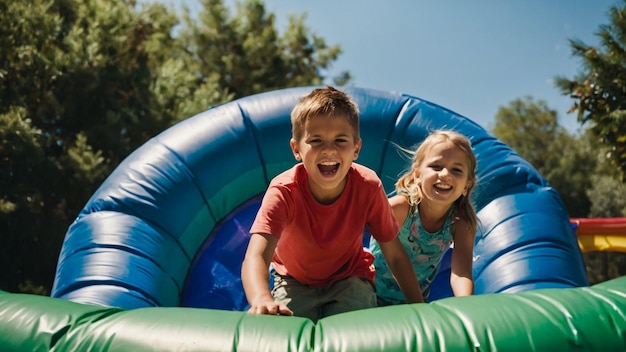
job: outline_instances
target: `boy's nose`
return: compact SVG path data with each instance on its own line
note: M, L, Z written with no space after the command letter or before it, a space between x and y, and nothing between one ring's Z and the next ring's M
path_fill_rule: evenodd
M333 144L331 143L325 143L323 147L322 152L328 154L335 152L335 148Z

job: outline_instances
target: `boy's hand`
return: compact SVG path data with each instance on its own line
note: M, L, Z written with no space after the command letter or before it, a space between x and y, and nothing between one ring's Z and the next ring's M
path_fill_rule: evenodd
M242 282L247 299L250 304L248 314L292 315L294 313L284 304L275 302L270 292L268 281L269 279L268 268L277 243L277 237L267 234L252 234L242 265Z
M252 304L249 310L248 309L248 314L258 314L279 315L287 315L291 316L293 313L286 305L282 303L278 303L272 300L265 300L267 301L260 302L256 304Z

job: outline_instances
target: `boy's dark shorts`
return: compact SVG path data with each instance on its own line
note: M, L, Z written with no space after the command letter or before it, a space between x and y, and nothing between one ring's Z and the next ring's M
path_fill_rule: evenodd
M307 317L316 323L318 319L335 314L357 310L376 307L377 303L376 292L371 282L364 278L354 276L346 278L324 287L313 287L301 283L292 277L281 275L272 270L274 285L272 292L275 301L286 304L293 312L295 316Z

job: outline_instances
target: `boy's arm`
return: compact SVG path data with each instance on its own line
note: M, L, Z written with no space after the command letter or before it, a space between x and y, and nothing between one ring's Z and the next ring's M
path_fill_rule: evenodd
M473 294L474 284L472 276L472 270L474 235L468 229L465 222L460 221L454 225L454 246L451 261L451 268L450 285L455 296L467 296Z
M412 265L410 259L397 235L394 239L388 242L379 242L379 246L387 262L392 273L404 295L407 303L423 303L424 300L418 280Z
M278 240L275 236L264 234L252 234L242 265L242 281L245 293L250 307L247 313L254 314L274 314L291 315L294 313L284 304L275 302L271 294L268 283L269 279L268 269Z

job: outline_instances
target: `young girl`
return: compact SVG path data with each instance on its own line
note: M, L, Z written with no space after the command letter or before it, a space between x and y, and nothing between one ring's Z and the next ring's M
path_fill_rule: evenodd
M401 229L398 235L405 249L409 255L420 284L424 300L428 300L430 285L435 277L443 255L453 242L454 246L452 254L450 283L455 296L472 295L474 285L472 277L472 257L477 218L470 194L476 182L475 172L476 162L469 140L458 132L438 130L429 135L420 146L413 155L411 170L400 177L396 184L396 195L388 199ZM372 239L370 248L375 257L376 276L375 281L379 305L385 305L405 303L404 298L382 254L389 250Z

